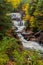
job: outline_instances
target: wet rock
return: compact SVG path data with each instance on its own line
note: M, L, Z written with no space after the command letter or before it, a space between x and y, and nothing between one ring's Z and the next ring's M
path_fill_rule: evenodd
M24 32L21 34L25 37L23 38L29 41L30 37L32 37L34 33L31 31L27 31L29 32Z
M36 37L35 36L31 36L30 38L29 36L29 41L37 41Z

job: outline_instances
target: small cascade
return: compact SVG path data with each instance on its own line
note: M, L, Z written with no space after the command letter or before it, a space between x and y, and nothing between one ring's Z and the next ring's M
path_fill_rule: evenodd
M38 44L40 43L33 41L29 41L25 40L23 36L22 37L21 33L17 33L17 34L19 38L22 43L23 47L26 48L34 49L43 51L43 47ZM24 21L13 21L15 27L17 27L16 33L17 32L23 32L21 31L25 28L24 24Z

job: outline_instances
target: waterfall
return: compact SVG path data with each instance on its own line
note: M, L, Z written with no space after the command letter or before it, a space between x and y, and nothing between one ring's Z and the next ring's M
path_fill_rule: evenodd
M25 40L23 36L22 37L21 33L17 33L17 34L19 38L22 43L23 47L26 48L34 49L43 51L43 47L38 44L40 43L33 41L29 41ZM14 26L17 27L16 33L17 32L23 32L21 31L25 28L24 21L18 21L14 20L12 21Z

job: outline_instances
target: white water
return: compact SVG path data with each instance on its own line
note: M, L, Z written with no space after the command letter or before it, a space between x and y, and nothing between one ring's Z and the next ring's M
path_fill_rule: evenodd
M43 51L43 47L38 44L38 42L30 41L25 40L23 36L22 37L21 33L17 33L19 37L21 42L22 42L23 47L26 48L34 49ZM21 25L20 26L20 21L13 21L14 25L15 26L19 29L16 30L16 32L22 32L22 30L23 30L25 26L24 27L24 23L22 20L21 22L23 25Z

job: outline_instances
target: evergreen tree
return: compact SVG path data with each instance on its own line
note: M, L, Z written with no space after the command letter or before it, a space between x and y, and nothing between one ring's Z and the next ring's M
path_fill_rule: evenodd
M7 15L6 14L10 13L12 7L11 4L6 2L6 0L0 0L0 36L3 35L5 35L5 32L12 27L12 23L10 17Z

